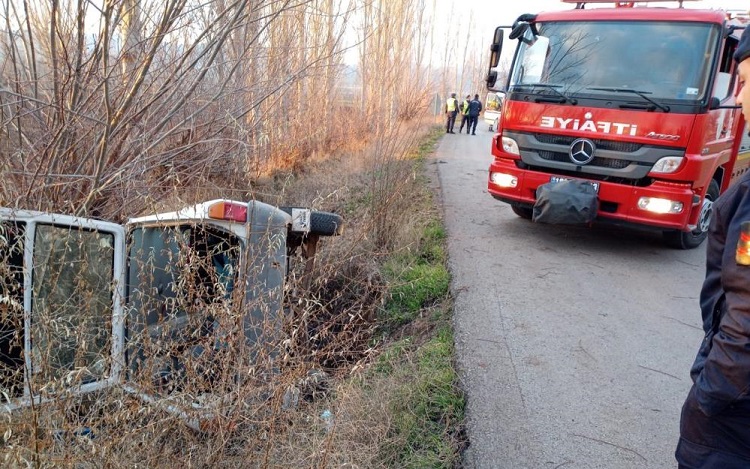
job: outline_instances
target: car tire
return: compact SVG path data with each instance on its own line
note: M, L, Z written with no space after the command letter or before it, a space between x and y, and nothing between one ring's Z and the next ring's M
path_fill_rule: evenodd
M311 211L310 220L310 234L316 234L322 236L329 236L340 235L343 231L343 218L339 215L331 212L315 211ZM283 211L291 215L293 207L278 207Z
M511 208L514 213L518 216L524 219L531 220L533 213L533 208L523 205L511 204Z

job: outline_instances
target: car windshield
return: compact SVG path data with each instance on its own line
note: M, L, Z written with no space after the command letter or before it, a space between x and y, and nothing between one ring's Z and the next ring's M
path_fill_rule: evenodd
M520 43L510 80L510 91L528 90L535 93L550 94L551 87L567 96L583 92L589 94L611 94L611 88L637 90L656 100L701 100L707 91L709 67L705 65L712 62L719 31L718 25L699 23L639 22L598 22L551 22L537 24L539 35L535 38L528 29ZM604 90L591 88L609 88Z
M499 112L501 108L502 104L502 97L494 92L490 92L487 96L486 101L485 110L490 111Z

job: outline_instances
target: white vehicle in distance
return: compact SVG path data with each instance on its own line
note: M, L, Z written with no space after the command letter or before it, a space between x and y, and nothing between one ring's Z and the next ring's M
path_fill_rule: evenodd
M503 101L504 101L504 94L499 92L489 92L487 96L484 108L484 121L489 125L489 131L496 131L500 119Z

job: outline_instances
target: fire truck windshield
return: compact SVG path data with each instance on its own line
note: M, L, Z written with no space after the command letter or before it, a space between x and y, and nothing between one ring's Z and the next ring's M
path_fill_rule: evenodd
M708 85L709 72L720 31L719 26L705 23L624 21L592 21L588 22L550 22L536 24L540 35L533 37L530 27L521 39L511 75L509 91L525 91L538 94L549 94L549 89L542 85L554 85L555 89L567 97L584 94L594 97L598 95L613 95L608 89L634 89L646 94L654 101L696 101L704 98ZM628 93L619 93L619 97L627 97Z

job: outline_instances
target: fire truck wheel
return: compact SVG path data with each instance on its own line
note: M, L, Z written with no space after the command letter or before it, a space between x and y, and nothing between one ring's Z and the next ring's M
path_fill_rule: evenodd
M343 231L343 220L341 216L335 213L318 211L311 211L310 224L310 233L322 236L329 236L340 235ZM292 211L292 207L278 207L283 211L291 215Z
M709 186L701 208L696 230L690 232L686 232L675 230L665 231L663 234L666 244L677 249L692 249L697 247L706 239L713 210L712 205L719 195L719 184L713 179Z
M512 204L511 207L512 211L518 216L528 220L532 219L533 212L533 208L521 205Z

